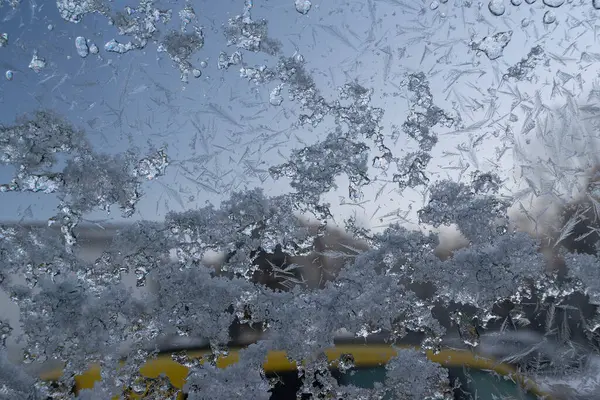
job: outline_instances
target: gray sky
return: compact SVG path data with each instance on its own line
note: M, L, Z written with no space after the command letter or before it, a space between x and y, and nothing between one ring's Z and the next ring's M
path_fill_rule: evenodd
M305 16L295 9L294 0L256 0L251 11L253 20L268 19L269 37L282 42L279 55L242 51L244 67L275 67L280 56L303 55L308 70L327 101L339 98L336 87L354 80L373 91L371 105L385 110L383 127L388 147L400 158L418 146L402 132L393 138L393 125L401 126L408 116L409 94L402 83L407 73L423 71L429 81L434 103L452 117L460 116L465 127L476 125L478 129L462 130L437 126L432 129L440 135L429 170L432 179L465 176L476 169L497 171L506 177L521 176L514 168L513 151L516 142L527 156L546 153L541 144L562 133L551 127L525 133L523 128L537 96L545 105L564 106L569 92L580 105L598 102L587 98L597 76L597 61L580 62L582 52L594 53L597 44L593 22L597 13L588 2L573 1L551 10L540 1L515 7L507 0L503 16L493 16L485 3L451 0L434 7L431 1L388 0L332 1L312 0L312 7ZM180 10L189 3L205 36L205 45L188 59L203 75L184 84L180 79L180 71L166 53L158 53L155 42L121 55L105 51L104 44L113 38L124 44L131 38L120 36L104 15L88 14L77 24L62 19L54 2L23 1L16 10L5 4L0 10L0 32L9 33L8 45L0 49L0 69L14 71L14 80L0 79L0 123L11 125L16 117L43 108L53 110L84 131L99 152L118 153L131 148L143 154L153 148L165 147L172 162L165 177L145 184L145 195L139 204L135 219L161 219L168 210L180 211L227 199L229 191L261 186L271 195L290 191L286 182L252 176L249 168L264 170L283 161L293 149L322 140L335 123L327 119L316 128L295 125L301 110L297 102L288 99L285 87L281 106L269 105L269 94L278 84L277 80L260 86L240 76L240 65L217 69L218 53L238 50L228 45L222 29L230 18L243 13L243 0L175 2L157 1L155 7L173 10L169 24L158 24L160 41L169 30L181 28ZM346 178L339 178L339 189L327 196L339 221L353 214L370 228L400 220L398 216L412 209L407 217L411 220L425 197L420 189L400 191L381 173L375 183L365 188L365 204L348 206ZM0 220L45 219L55 214L56 201L53 195L3 193ZM536 63L532 79L499 84L503 75L536 45L543 46L548 64ZM484 37L511 30L512 35L501 56L493 60L472 49L471 42L481 42ZM79 57L74 43L78 35L99 46L99 54ZM47 64L37 73L28 67L35 51ZM135 3L116 1L109 3L112 15ZM86 216L91 219L119 219L117 208L109 217L102 211ZM517 104L511 121L510 112L517 88L525 100ZM528 184L521 178L507 181L507 190ZM9 180L13 170L0 166L0 180ZM544 25L543 18L547 11L555 13L556 22ZM550 140L563 151L567 144ZM510 139L505 133L508 125L514 134Z

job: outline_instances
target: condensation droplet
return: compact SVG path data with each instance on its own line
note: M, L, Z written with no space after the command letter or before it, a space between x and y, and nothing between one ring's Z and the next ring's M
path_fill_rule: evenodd
M555 8L559 7L564 4L565 0L543 0L543 3L547 6Z
M600 9L600 0L592 0L592 4L595 9Z
M54 29L52 28L54 28L52 24L49 24L47 27L47 29L50 31Z
M556 15L553 11L549 10L544 14L543 19L544 24L551 24L555 22L556 20Z
M295 0L295 7L297 11L298 12L302 14L307 14L309 11L312 5L310 0Z
M527 4L532 4L536 2L536 0L525 0Z
M77 36L75 40L75 44L77 53L80 57L85 58L89 53L89 48L87 42L87 41L84 37L80 36Z
M14 75L12 70L7 70L5 73L5 78L10 81L12 80Z
M436 0L434 0L430 5L430 9L432 10L436 10L439 6L439 2Z
M207 62L203 60L203 61L200 62L200 67L202 68L206 68L208 64L207 63Z
M504 1L502 0L490 0L489 5L488 3L488 8L491 13L496 16L500 16L504 14L505 12L505 8Z
M523 18L521 22L521 26L524 28L528 26L529 26L530 22L531 21L527 18Z
M521 5L523 0L511 0L511 4L515 6L519 6Z
M194 78L199 78L202 74L201 70L194 68L192 71L192 76L193 74Z

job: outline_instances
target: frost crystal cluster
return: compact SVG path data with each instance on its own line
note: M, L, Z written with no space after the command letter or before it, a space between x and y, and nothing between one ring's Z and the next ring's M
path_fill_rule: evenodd
M566 151L586 141L584 125L597 132L600 92L596 81L584 105L576 100L585 80L580 72L565 69L572 59L544 49L542 35L507 62L519 32L514 29L464 33L458 40L431 40L443 24L445 36L458 28L447 20L451 5L442 0L423 5L392 1L414 15L418 28L395 25L395 33L407 47L389 46L378 32L377 1L363 2L371 24L358 48L353 41L361 36L326 25L311 25L361 55L344 61L346 80L326 91L305 56L269 36L269 21L251 16L255 1L245 0L242 14L224 20L222 28L227 48L219 48L210 58L219 74L232 73L268 110L286 115L295 131L319 133L270 164L257 163L260 176L290 190L275 194L264 188L237 185L223 201L167 213L162 221L135 221L118 230L103 253L91 261L82 258L79 230L88 214L118 206L124 218L132 217L143 196L142 184L159 185L175 164L184 171L185 160L172 160L167 146L142 155L134 150L112 155L96 150L87 133L51 111L36 111L0 127L0 165L11 168L12 176L0 184L0 197L23 192L60 199L54 216L43 225L0 224L0 286L19 307L25 350L23 367L9 363L5 345L14 328L0 319L0 399L70 398L75 377L96 362L102 369L102 382L76 395L81 399L107 399L126 388L141 393L151 384L160 398L174 398L178 391L164 375L149 383L140 378L139 367L158 352L160 340L203 338L216 356L227 354L236 329L251 328L260 339L240 351L239 363L219 369L212 355L200 363L179 352L171 356L191 368L184 389L190 399L268 399L277 382L267 377L262 365L268 351L284 349L303 380L298 397L349 399L451 399L454 387L446 368L427 359L426 352L436 353L454 333L461 345L475 351L482 348L534 376L556 379L591 368L580 360L581 345L597 353L600 297L600 205L596 156ZM171 13L148 0L116 12L103 0L60 0L55 3L63 20L76 23L92 12L108 18L119 37L105 42L104 50L125 57L154 41L178 68L182 78L204 76L193 64L199 51L208 51L210 32L200 24L202 13L187 2L178 14L182 24L170 27ZM418 349L400 349L385 367L385 383L371 388L339 385L324 354L341 332L359 341L383 334L390 345L413 334L418 338ZM340 184L353 205L362 206L369 195L421 195L424 203L416 209L402 204L388 214L398 218L378 231L358 227L355 218L344 220L348 232L336 238L328 224L336 211L329 200ZM364 53L383 57L383 81L394 87L395 109L386 109L385 97L358 73ZM518 355L486 331L506 332L525 326L545 331L543 338ZM508 14L509 7L526 7L522 2L493 0L476 9L471 1L455 1L462 14L473 12L478 22ZM590 24L558 13L570 1L545 0L547 31L565 23L572 30L589 30ZM561 212L544 227L524 204L529 197L550 198ZM519 189L509 193L507 182L498 172L509 149L520 168ZM54 386L31 377L30 368L55 361L65 368ZM308 20L320 12L310 0L285 0L295 19ZM441 255L442 241L437 228L454 227L464 244ZM83 36L73 36L78 61L89 63L98 50ZM246 135L251 123L240 123L219 105L211 102L206 113L228 121ZM392 67L415 48L423 44L414 66L392 73ZM461 69L452 55L459 45L471 57L483 56ZM551 155L534 163L528 157L537 139ZM35 52L28 67L39 76L49 67ZM535 228L516 228L511 213L516 207ZM403 212L415 211L419 230L398 223ZM565 349L550 356L545 337L559 340ZM598 54L586 50L578 59L588 67L600 59ZM531 88L544 68L554 68L541 89ZM343 355L338 369L352 372L353 360ZM435 67L426 72L423 61L435 56ZM470 79L489 79L486 89L471 83ZM527 342L528 337L513 334L511 344ZM559 108L546 104L546 98L564 100ZM440 146L450 135L457 140L452 146ZM275 130L262 124L255 130L270 133ZM433 172L454 170L459 178ZM434 156L453 161L434 164ZM206 260L216 253L220 258L212 263ZM455 87L458 81L473 94ZM251 138L247 150L260 140ZM575 158L583 165L568 164Z

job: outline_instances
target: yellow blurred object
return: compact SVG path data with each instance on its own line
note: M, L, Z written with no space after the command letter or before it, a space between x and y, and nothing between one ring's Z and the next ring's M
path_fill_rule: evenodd
M546 399L552 398L549 394L544 392L530 379L522 375L511 365L497 362L480 356L467 350L444 349L438 352L428 351L426 353L428 359L445 367L465 367L487 371L492 371L517 383L528 392ZM405 345L395 346L383 344L349 344L339 345L324 351L332 368L336 368L342 355L352 355L354 367L370 367L384 365L397 355L397 349L420 348L416 346ZM143 364L139 371L141 380L149 380L147 384L161 377L166 377L174 390L178 391L178 399L183 399L183 389L190 369L172 359L171 353L162 353ZM295 371L297 363L289 360L284 351L269 351L263 366L266 374L273 373ZM101 371L99 365L92 365L86 372L75 377L75 393L83 389L92 389L95 383L101 380ZM225 368L238 362L240 348L229 349L227 355L219 355L214 362L218 368ZM184 351L187 358L197 360L201 364L205 363L212 354L209 348ZM57 381L62 375L61 369L46 372L39 377L44 381ZM151 388L147 385L144 393L135 393L127 389L125 398L134 399L142 399Z

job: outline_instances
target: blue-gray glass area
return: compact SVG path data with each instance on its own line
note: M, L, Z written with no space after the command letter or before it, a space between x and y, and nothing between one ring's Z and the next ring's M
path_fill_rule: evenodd
M298 372L297 397L363 399L392 395L408 399L455 399L459 392L436 354L458 346L485 368L488 355L504 372L515 367L541 395L597 398L600 286L600 197L598 0L0 0L0 397L13 399L62 398L107 399L133 392L159 398L269 399L279 382L266 372ZM389 344L414 336L415 349L384 358L383 385L340 385L330 373L339 337L345 335L355 343L377 337ZM158 343L205 343L212 354L199 363L181 352L170 354L157 378L144 375ZM463 384L464 392L486 392L476 398L525 396L516 385L492 382L489 375L474 373ZM366 352L359 355L371 360L380 356ZM457 363L470 369L468 357Z

